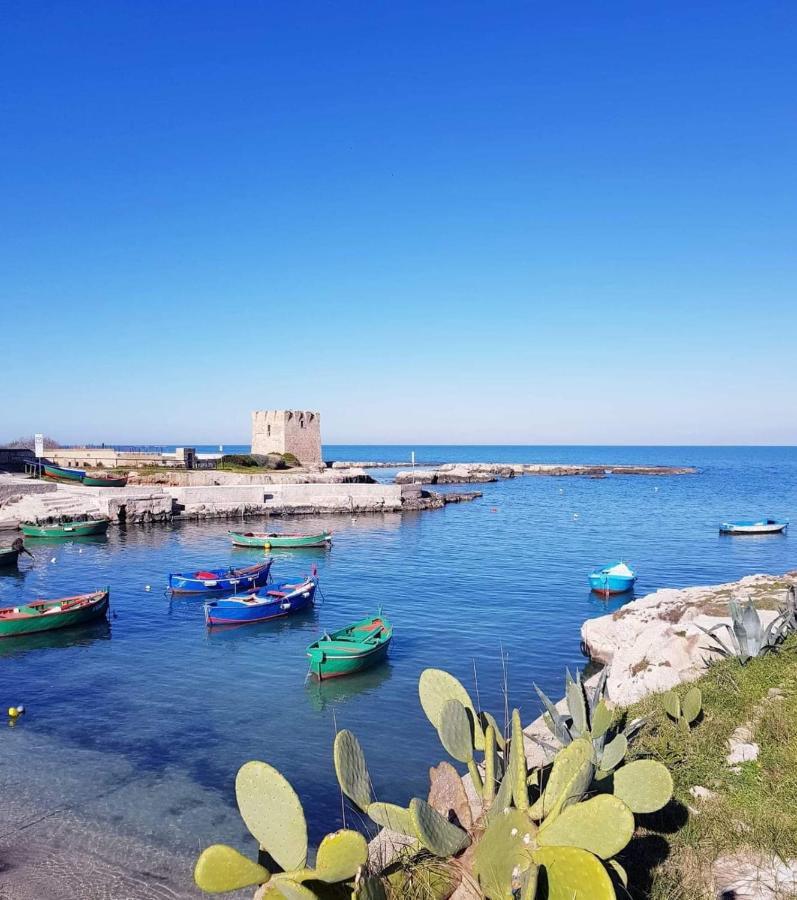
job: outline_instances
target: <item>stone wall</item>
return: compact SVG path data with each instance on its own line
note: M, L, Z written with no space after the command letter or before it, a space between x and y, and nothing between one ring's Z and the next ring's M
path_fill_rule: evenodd
M269 410L267 411L253 411L252 416L252 441L251 450L252 454L291 453L304 465L318 465L322 463L320 424L320 413L307 411Z

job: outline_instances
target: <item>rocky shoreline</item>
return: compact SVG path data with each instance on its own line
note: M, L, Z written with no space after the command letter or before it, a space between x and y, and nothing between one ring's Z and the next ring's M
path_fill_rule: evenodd
M542 464L466 463L447 463L433 468L415 469L398 473L394 480L399 484L442 484L487 483L505 479L523 476L584 477L600 479L613 475L667 477L697 474L697 469L689 467L634 465L576 465Z

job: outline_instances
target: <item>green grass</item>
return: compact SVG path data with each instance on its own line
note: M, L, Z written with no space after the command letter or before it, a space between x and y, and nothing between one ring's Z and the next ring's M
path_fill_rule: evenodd
M634 755L654 756L670 768L675 784L674 801L660 814L640 818L641 829L620 859L629 870L632 897L643 900L700 900L711 897L709 877L712 863L719 855L746 847L787 858L797 858L797 638L792 637L779 653L756 659L743 668L736 660L727 660L713 666L697 684L703 693L703 716L689 732L682 731L665 716L659 697L650 697L628 710L629 716L646 715L647 723L633 747ZM737 726L752 723L753 739L761 748L757 761L743 764L738 772L733 772L726 761L728 739ZM717 795L708 801L697 800L688 793L692 786L703 786ZM783 690L782 699L767 698L771 687ZM687 687L677 690L682 697Z

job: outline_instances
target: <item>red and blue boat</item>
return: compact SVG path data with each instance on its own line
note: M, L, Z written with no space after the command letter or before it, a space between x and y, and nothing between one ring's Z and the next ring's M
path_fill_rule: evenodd
M314 575L298 583L288 583L270 586L252 594L221 599L204 604L205 618L208 627L232 625L252 624L290 615L313 607L318 580Z
M169 590L173 593L187 594L218 593L226 592L234 594L252 592L266 585L268 581L270 570L273 560L269 558L263 562L244 568L231 567L200 570L188 573L174 573L169 575Z

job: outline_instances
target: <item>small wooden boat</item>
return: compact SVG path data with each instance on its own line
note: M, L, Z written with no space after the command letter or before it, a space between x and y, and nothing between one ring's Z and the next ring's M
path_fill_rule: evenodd
M233 544L239 547L255 547L268 549L273 548L301 548L326 546L331 543L332 533L326 531L316 534L291 533L241 532L229 531Z
M16 566L20 553L25 553L33 558L33 555L25 548L21 538L17 538L10 547L0 547L0 567Z
M111 476L106 477L102 476L94 476L86 474L82 480L82 484L86 486L99 487L123 487L127 485L128 480L128 476L115 477Z
M50 524L21 523L19 527L26 537L48 538L75 537L90 535L104 534L107 530L111 520L106 517L101 519L81 520L69 520L60 523Z
M49 463L43 463L44 476L53 479L77 482L81 482L87 473L83 470L71 469L62 467Z
M738 521L720 523L719 530L721 534L746 535L775 534L784 532L788 526L788 521L781 521L770 518L754 521Z
M221 599L205 604L205 618L207 626L251 624L289 615L312 607L317 586L317 578L310 577L299 583L275 585L249 595Z
M79 625L103 617L107 614L109 602L109 588L92 593L52 600L37 600L24 606L0 608L0 638L11 637Z
M231 567L202 570L190 573L177 573L169 575L169 590L175 593L203 593L226 592L232 593L251 592L265 585L268 581L269 573L273 560L269 558L261 563L238 569Z
M311 674L320 680L353 674L364 670L384 660L387 654L392 637L392 624L385 618L380 615L363 619L331 634L327 634L307 647Z
M589 575L589 582L592 591L606 596L623 593L632 589L636 580L635 572L623 562L617 562L595 570Z

